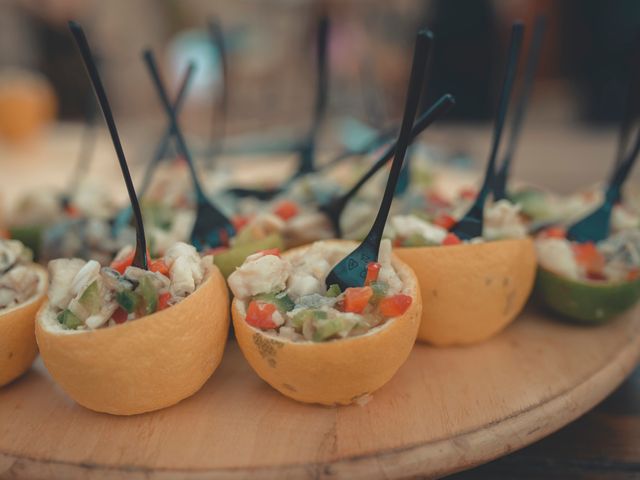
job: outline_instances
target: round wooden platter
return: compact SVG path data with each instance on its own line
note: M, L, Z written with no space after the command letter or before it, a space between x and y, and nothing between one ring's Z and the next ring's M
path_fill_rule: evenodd
M52 381L39 360L26 376L0 390L0 478L128 479L311 478L387 479L414 476L437 477L483 463L526 445L562 427L598 403L622 381L640 358L640 308L601 327L583 327L557 322L530 308L500 336L474 347L437 349L418 344L409 359L390 383L376 393L366 405L332 408L301 404L285 398L261 381L248 367L234 341L230 342L221 366L198 394L169 409L132 417L119 417L91 412L73 403Z

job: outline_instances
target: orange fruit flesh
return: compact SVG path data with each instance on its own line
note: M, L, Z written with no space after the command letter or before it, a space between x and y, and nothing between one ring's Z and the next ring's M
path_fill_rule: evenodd
M497 334L516 318L524 306L533 288L536 269L536 259L533 241L529 238L494 241L476 244L465 244L442 247L406 247L394 249L397 256L412 267L418 279L423 299L422 319L418 335L419 340L438 346L467 345L483 341Z

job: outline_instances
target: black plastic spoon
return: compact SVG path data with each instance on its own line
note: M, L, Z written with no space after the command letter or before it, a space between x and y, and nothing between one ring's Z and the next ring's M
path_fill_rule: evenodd
M355 196L362 186L382 168L392 158L396 151L397 143L393 143L372 166L348 191L341 195L318 207L320 211L326 214L330 221L335 233L338 238L342 238L342 230L340 224L341 216L349 201ZM446 113L456 104L453 95L447 94L443 96L418 118L411 131L410 143L438 118Z
M145 50L143 56L158 94L172 126L172 132L176 140L179 150L185 158L191 175L197 203L196 219L191 234L191 243L199 250L227 245L229 240L235 233L235 229L227 217L209 200L202 187L198 177L192 157L178 123L175 112L172 107L153 54L150 50Z
M147 165L139 191L139 197L143 199L153 179L153 175L161 161L167 157L171 143L172 135L171 125L169 124L165 132L157 145L153 155L150 161ZM195 70L195 63L190 63L184 76L175 101L173 107L177 115L182 109L190 81ZM117 236L122 229L130 223L132 211L130 207L125 207L118 212L114 219L112 229L113 235Z
M139 268L148 269L146 240L141 211L126 160L109 102L84 32L80 24L74 21L69 21L69 28L77 44L108 127L120 166L134 214L136 234L136 247L132 265Z
M362 286L366 277L367 267L370 262L377 260L383 232L406 151L411 139L412 127L419 103L420 95L425 74L429 49L432 39L432 33L423 29L417 35L402 124L397 142L397 146L386 187L380 207L371 229L361 244L336 265L329 273L326 279L326 287L337 284L344 292L345 288Z
M526 60L524 75L522 82L522 87L517 98L509 136L505 153L500 167L496 173L493 189L493 195L495 200L499 200L507 198L507 184L509 177L511 165L515 154L517 144L522 128L527 109L533 88L535 76L540 58L542 49L542 43L546 27L546 18L541 15L536 18L531 44Z
M503 83L499 103L498 113L494 127L493 142L482 186L471 209L451 228L451 232L457 235L460 239L467 240L482 236L483 227L484 204L493 187L493 182L495 175L495 163L499 147L517 67L523 37L524 27L521 22L515 22L512 27L507 66L504 73Z
M223 32L220 22L217 18L211 18L208 23L207 28L209 36L219 55L221 65L222 79L222 94L219 99L214 105L212 124L212 130L210 135L207 162L209 169L213 166L213 158L222 151L228 113L229 96L228 91L228 62Z
M328 44L330 29L330 22L328 17L323 15L318 21L316 61L317 65L316 76L316 93L314 110L312 123L306 137L301 143L299 151L299 161L297 170L294 174L294 178L302 176L315 171L315 157L317 137L322 123L326 115L326 110L328 87Z
M640 151L640 129L639 127L636 137L633 149L627 157L621 163L610 181L605 193L605 197L601 205L595 210L582 219L572 225L567 232L567 238L573 241L580 242L592 242L596 243L606 239L609 235L612 210L617 201L620 197L620 193L623 185L628 177Z

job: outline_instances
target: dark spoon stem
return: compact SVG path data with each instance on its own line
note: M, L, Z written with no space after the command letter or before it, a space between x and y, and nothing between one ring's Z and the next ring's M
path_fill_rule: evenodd
M210 138L208 161L210 168L214 156L222 151L228 113L229 96L228 91L228 61L223 32L220 22L217 18L213 18L208 23L208 32L212 42L217 49L219 56L221 66L222 80L222 94L218 100L213 112L212 127Z
M200 182L189 150L181 130L178 126L176 114L172 107L163 81L160 75L153 53L149 50L144 50L143 57L151 76L166 113L169 118L172 131L177 143L179 151L183 154L187 163L189 169L197 199L199 201L206 198Z
M138 201L119 136L108 99L90 49L87 39L81 26L76 21L69 21L69 28L78 46L102 111L116 152L135 218L136 238L136 248L132 264L133 266L147 270L147 249L141 210Z
M146 169L141 186L139 190L141 199L143 198L150 185L155 171L160 162L167 156L171 144L172 134L172 130L171 125L169 125L160 141L155 149L154 154ZM181 112L184 105L189 85L195 71L195 64L190 62L182 80L173 108L177 116Z
M537 69L541 55L543 39L546 28L546 17L541 15L536 18L530 49L526 61L525 69L522 86L517 99L510 132L504 157L501 166L496 174L494 190L494 196L497 201L507 197L507 184L510 172L512 161L515 155L516 149L532 93Z

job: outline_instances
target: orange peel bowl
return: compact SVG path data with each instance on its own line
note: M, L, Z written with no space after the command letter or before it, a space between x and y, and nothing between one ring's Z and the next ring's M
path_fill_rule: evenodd
M33 265L38 274L38 286L36 292L29 300L15 307L0 312L0 387L5 385L17 378L27 371L33 362L38 352L34 330L34 325L37 312L45 300L48 281L47 271L39 265Z
M229 301L227 287L219 270L215 266L208 279L193 293L174 306L139 319L110 327L84 331L64 330L58 326L54 310L46 303L39 312L36 323L36 336L42 359L50 374L68 395L81 405L95 411L119 415L132 415L168 407L196 393L213 373L221 361L228 335L229 321Z
M367 396L387 383L406 360L414 344L420 320L421 299L416 277L411 269L394 256L393 265L413 299L411 306L403 315L391 319L363 335L323 342L295 342L270 335L248 324L245 320L245 305L235 298L232 303L232 317L237 341L247 361L261 378L285 396L301 402L328 405L347 405ZM332 240L323 242L330 248L340 248L346 255L357 245L352 242ZM283 257L303 254L310 246L303 246L284 252Z
M423 299L422 319L418 335L419 340L438 346L467 345L483 341L497 334L513 321L521 311L530 295L534 284L536 269L536 256L533 240L529 238L492 241L483 243L435 247L404 247L393 249L397 256L412 267L419 281Z

